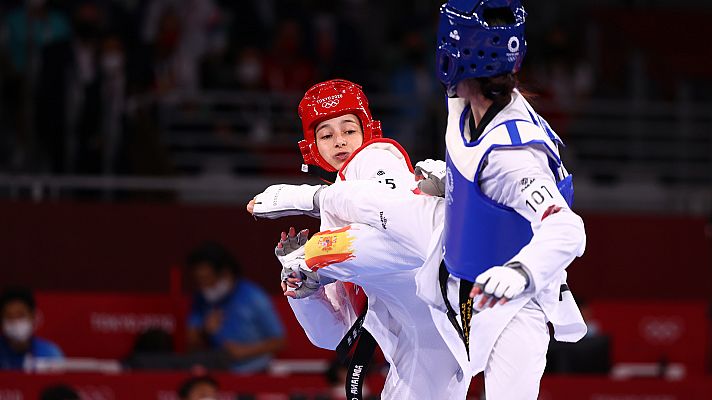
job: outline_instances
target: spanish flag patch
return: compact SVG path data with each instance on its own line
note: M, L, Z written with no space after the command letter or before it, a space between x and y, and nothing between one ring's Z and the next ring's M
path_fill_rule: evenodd
M310 269L314 271L332 264L346 261L354 257L353 252L353 244L354 238L349 234L350 226L348 226L337 230L331 231L328 230L316 233L306 244L305 249L305 262Z

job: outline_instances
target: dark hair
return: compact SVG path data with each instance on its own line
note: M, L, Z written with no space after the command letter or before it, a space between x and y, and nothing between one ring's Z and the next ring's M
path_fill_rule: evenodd
M192 377L186 380L182 383L178 389L178 395L180 399L187 399L190 393L196 385L203 383L209 384L213 386L217 389L219 386L216 380L209 376L205 375L206 376L198 376Z
M35 300L31 290L27 288L21 287L9 287L4 290L0 296L0 312L4 311L5 306L9 303L13 301L19 301L23 303L34 313L36 306Z
M146 330L137 336L134 342L133 353L136 354L168 354L173 353L175 349L173 336L164 329L155 327Z
M484 97L492 101L497 105L504 106L511 101L511 95L514 89L517 88L519 82L516 74L510 73L491 77L474 78L470 80L470 87L474 86Z
M537 98L537 94L526 87L523 88L517 74L509 73L492 77L474 78L466 80L470 89L479 92L486 98L492 100L497 106L504 107L511 101L511 95L514 89L518 89L520 94L529 102L533 101Z
M40 395L39 400L80 400L80 398L76 391L71 387L67 385L63 384L58 384L50 386L43 389Z
M187 257L186 263L189 268L193 268L200 264L204 263L209 265L218 273L225 271L231 272L234 276L239 277L242 273L241 267L233 256L224 246L217 242L212 241L208 241L193 249Z

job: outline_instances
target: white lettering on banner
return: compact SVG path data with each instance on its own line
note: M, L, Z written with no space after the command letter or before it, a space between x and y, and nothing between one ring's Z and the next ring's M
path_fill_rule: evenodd
M0 390L0 400L24 400L23 393L19 390L8 389L6 390Z
M649 317L641 319L639 327L641 336L649 342L656 344L669 344L678 340L682 335L684 331L684 323L681 318L673 317Z
M176 322L174 316L169 314L124 314L102 313L90 313L90 325L92 330L96 332L107 333L131 333L133 334L142 332L150 328L160 328L172 334L176 328Z
M358 394L358 384L360 376L363 366L361 365L356 365L355 364L353 373L350 382L350 393L356 395L354 394Z

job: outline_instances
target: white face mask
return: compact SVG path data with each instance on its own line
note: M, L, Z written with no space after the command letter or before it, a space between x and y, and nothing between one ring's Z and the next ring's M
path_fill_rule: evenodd
M33 331L33 325L31 320L26 318L9 321L3 321L3 331L5 335L10 339L14 341L21 342L27 341L32 335Z
M223 279L225 278L219 280L215 286L208 288L202 290L203 297L210 303L215 303L222 299L230 292L231 288L231 282L227 279Z

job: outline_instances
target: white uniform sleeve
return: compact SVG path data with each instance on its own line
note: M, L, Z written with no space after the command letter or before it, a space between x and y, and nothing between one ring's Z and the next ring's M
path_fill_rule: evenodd
M295 316L309 339L315 346L326 349L333 350L337 347L340 341L355 321L357 317L350 305L346 300L342 282L336 282L322 287L310 297L299 299L287 298Z
M322 230L357 223L365 224L383 233L383 238L398 242L405 248L423 260L427 255L427 248L435 226L443 220L443 198L417 195L409 191L391 189L376 181L342 181L322 190L319 198L322 222Z
M524 247L510 260L522 263L530 274L534 291L543 288L553 281L559 279L561 273L575 258L583 254L586 242L585 230L582 219L570 209L558 190L544 151L535 147L522 147L493 150L488 157L486 165L482 172L480 182L483 193L497 202L512 208L531 223L533 237L530 243Z
M415 253L401 242L390 240L384 231L365 225L355 223L334 232L321 232L314 235L307 244L306 251L306 263L314 269L318 269L320 276L354 283L367 287L373 287L375 282L381 279L392 279L394 272L414 269L420 267L424 261L423 252ZM325 249L323 245L325 239L331 248Z

